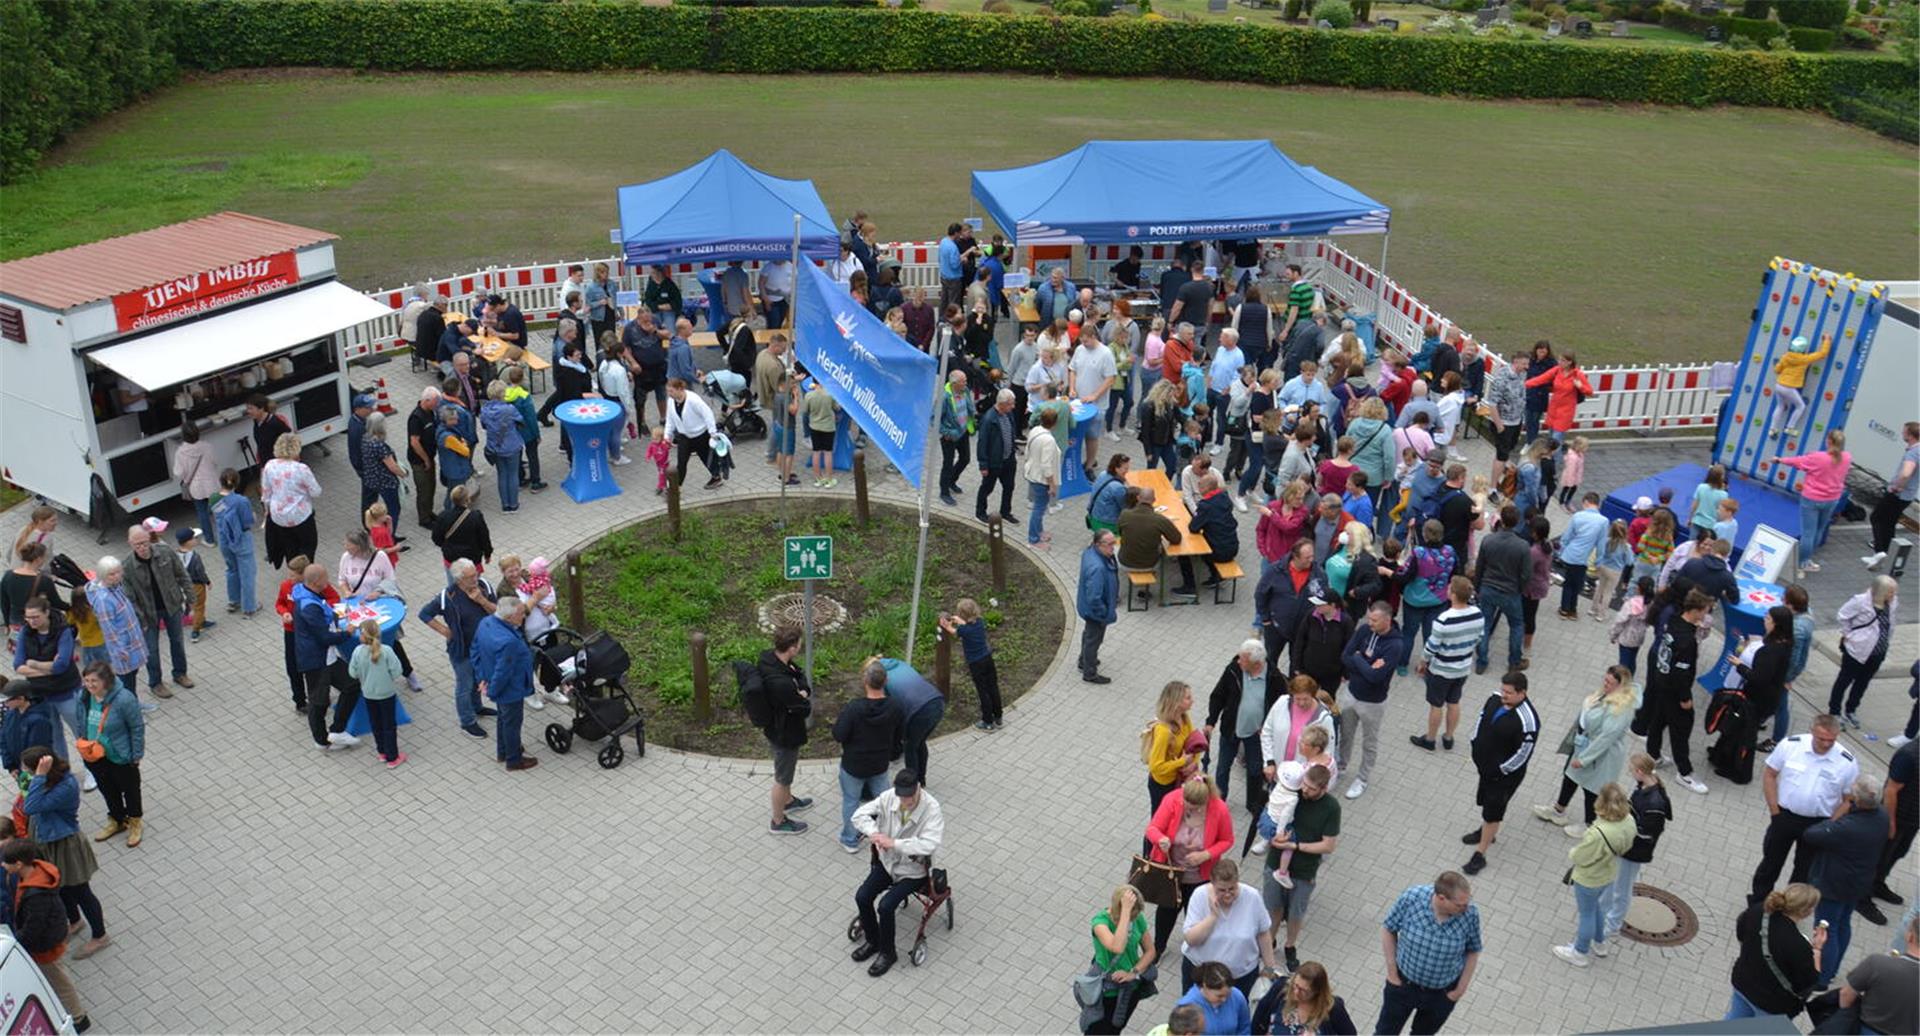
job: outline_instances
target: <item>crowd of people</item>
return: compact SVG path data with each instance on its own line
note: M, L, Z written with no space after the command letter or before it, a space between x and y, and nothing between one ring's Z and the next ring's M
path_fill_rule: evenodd
M1462 862L1382 904L1379 1032L1437 1032L1471 987L1484 945L1471 879L1491 865L1508 810L1537 756L1543 724L1561 730L1558 795L1530 812L1571 836L1564 882L1574 898L1570 939L1542 950L1579 969L1617 952L1634 885L1678 815L1661 772L1694 794L1709 793L1690 751L1715 604L1731 600L1739 511L1716 467L1687 502L1640 499L1630 521L1608 521L1582 483L1588 443L1573 433L1575 407L1593 388L1573 355L1544 341L1506 358L1434 326L1416 350L1369 349L1295 264L1266 268L1243 242L1185 248L1158 283L1159 315L1145 321L1054 267L1021 303L1035 312L1001 362L1008 248L955 223L939 247L939 306L900 280L859 217L830 270L848 291L941 363L939 498L1012 523L1016 474L1025 484L1027 544L1047 551L1066 482L1089 483L1074 589L1081 679L1108 685L1100 652L1137 582L1187 536L1204 536L1209 552L1178 556L1180 603L1224 581L1249 513L1259 566L1248 623L1198 712L1193 686L1169 681L1139 739L1148 792L1133 876L1090 921L1091 962L1075 988L1082 1032L1122 1032L1179 959L1179 994L1160 1032L1343 1033L1357 1028L1327 966L1302 956L1318 884L1337 874L1344 809L1391 784L1398 723L1415 752L1460 752L1472 766L1478 822L1461 836ZM316 504L325 490L294 430L264 396L248 403L258 465L214 472L189 433L176 468L200 526L150 519L127 530L127 552L69 572L52 565L53 511L35 510L0 581L15 677L5 688L0 747L24 788L3 857L14 927L84 1023L45 915L57 898L85 958L108 945L92 843L141 844L146 717L194 683L188 651L217 625L204 537L216 548L230 618L259 614L258 559L283 576L275 598L291 701L317 750L346 753L370 733L380 765L401 768L405 699L426 689L404 642L412 622L440 637L448 654L454 725L514 773L539 764L521 743L525 710L568 703L534 679L533 645L557 620L549 563L497 550L480 477L484 458L502 515L547 486L555 407L575 399L604 398L622 409L609 460L622 468L641 452L658 493L700 459L715 489L733 473L732 422L757 411L776 483L831 489L844 415L783 334L793 270L768 262L753 283L738 263L719 273L722 367L697 366L689 310L665 269L650 271L638 313L622 320L605 266L570 271L547 342L499 295L462 314L441 297L414 297L402 317L418 360L439 374L393 432L368 396L353 397L347 450L360 494L336 564L322 562ZM1914 720L1899 738L1889 780L1872 781L1838 740L1888 655L1899 602L1894 580L1881 575L1839 607L1841 666L1825 713L1795 725L1789 704L1809 661L1815 601L1796 583L1753 641L1725 644L1747 721L1722 723L1708 762L1734 785L1760 769L1767 812L1727 1014L1790 1013L1837 979L1855 913L1877 924L1916 829ZM840 747L841 848L870 860L855 897L854 958L878 978L898 961L895 910L912 895L939 896L943 809L929 790L929 738L946 712L945 693L903 660L875 658L862 668L859 691L826 727ZM798 756L812 734L813 691L799 665L800 631L785 628L741 675L741 699L770 744L770 835L803 835L814 799L794 793ZM1528 685L1541 611L1556 583L1559 621L1599 620L1619 653L1570 715L1542 716ZM1859 1012L1863 1031L1912 1031L1913 977L1870 959L1846 974L1831 1007ZM1809 572L1850 461L1838 431L1820 452L1781 461L1805 473L1801 566ZM963 599L939 623L960 644L987 734L1006 719L983 609ZM438 549L443 587L423 601L399 601L409 513ZM1191 520L1177 524L1133 471L1163 468ZM79 833L80 794L99 790L108 821L90 841ZM1894 499L1912 499L1920 426L1912 422ZM1489 673L1502 619L1507 625L1497 687L1471 698L1470 678ZM537 402L526 354L545 348L553 389ZM1492 466L1475 475L1461 444L1477 434L1493 446ZM1391 710L1413 685L1426 708ZM1112 275L1137 287L1138 255ZM480 337L508 345L489 362ZM1888 547L1877 525L1872 569Z

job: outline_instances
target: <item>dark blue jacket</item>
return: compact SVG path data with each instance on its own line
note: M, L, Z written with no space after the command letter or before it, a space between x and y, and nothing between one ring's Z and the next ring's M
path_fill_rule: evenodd
M302 583L295 586L290 595L294 608L294 644L296 669L303 673L327 667L326 653L328 648L346 646L356 639L352 633L335 629L332 609L325 599Z
M1392 624L1386 633L1378 634L1363 620L1349 640L1342 655L1343 665L1348 678L1348 688L1357 700L1369 703L1384 703L1397 666L1401 664L1405 648L1404 634L1397 623ZM1383 659L1387 664L1376 669L1372 663Z
M1321 577L1310 575L1297 593L1290 574L1292 566L1290 559L1268 567L1257 584L1255 592L1255 618L1261 625L1273 628L1279 637L1289 644L1304 615L1312 609L1308 598L1317 594L1330 593Z
M1841 817L1816 824L1801 835L1802 844L1818 852L1811 867L1810 881L1825 899L1843 903L1856 903L1865 900L1875 884L1880 856L1888 837L1889 825L1887 814L1879 808L1851 811Z
M33 702L25 711L15 712L10 706L0 718L0 764L9 772L19 771L22 753L29 747L40 746L51 748L54 744L55 731L59 728L52 704L46 701L29 699Z

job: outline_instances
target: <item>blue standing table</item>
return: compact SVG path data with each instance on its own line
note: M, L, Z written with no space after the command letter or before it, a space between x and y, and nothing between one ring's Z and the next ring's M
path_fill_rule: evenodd
M1061 500L1089 493L1092 487L1084 472L1084 444L1089 435L1099 435L1099 431L1093 431L1089 422L1098 412L1098 408L1079 400L1072 400L1069 405L1074 428L1063 456L1061 477L1057 498Z
M562 488L578 504L622 494L610 470L609 447L611 436L622 433L625 422L624 410L618 402L604 399L580 399L564 403L553 410L572 446L572 462L569 474L562 482Z
M376 618L380 625L380 635L384 644L391 645L397 639L407 614L405 602L396 596L382 596L368 601L363 595L343 599L336 614L336 626L343 629L357 628L358 623L368 618ZM346 732L356 737L368 735L372 730L364 698L358 699L346 726ZM396 696L396 726L410 724L410 718L400 698Z
M1764 616L1770 608L1784 603L1784 587L1778 584L1746 579L1738 579L1738 601L1722 607L1726 639L1719 651L1714 667L1698 678L1699 685L1710 692L1718 691L1725 685L1732 670L1728 657L1746 636L1760 637L1764 632Z

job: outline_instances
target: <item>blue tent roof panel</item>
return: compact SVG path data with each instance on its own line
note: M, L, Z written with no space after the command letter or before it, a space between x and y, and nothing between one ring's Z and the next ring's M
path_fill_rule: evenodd
M636 264L781 258L791 254L795 213L801 216L801 251L804 256L830 259L837 255L838 232L812 181L777 178L749 166L723 148L693 166L660 179L618 188L617 201L623 247L628 262Z
M1380 233L1388 227L1389 209L1346 184L1290 159L1267 140L1234 141L1092 141L1064 155L1024 167L973 173L972 194L1016 244L1079 244L1325 234Z

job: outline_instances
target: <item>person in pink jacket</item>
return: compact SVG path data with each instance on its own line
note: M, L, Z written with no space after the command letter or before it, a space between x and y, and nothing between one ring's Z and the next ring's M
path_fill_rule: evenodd
M1180 868L1181 903L1178 908L1159 907L1157 911L1155 945L1163 951L1176 919L1183 914L1193 893L1211 880L1214 865L1231 850L1236 839L1229 808L1211 778L1201 774L1186 782L1180 794L1167 794L1154 811L1146 832L1153 862L1168 863Z
M1826 451L1791 457L1780 457L1767 461L1765 466L1786 465L1805 474L1800 487L1800 513L1799 564L1801 574L1819 572L1819 566L1811 560L1824 538L1844 491L1846 476L1851 466L1851 454L1845 450L1845 435L1837 428L1826 435Z

